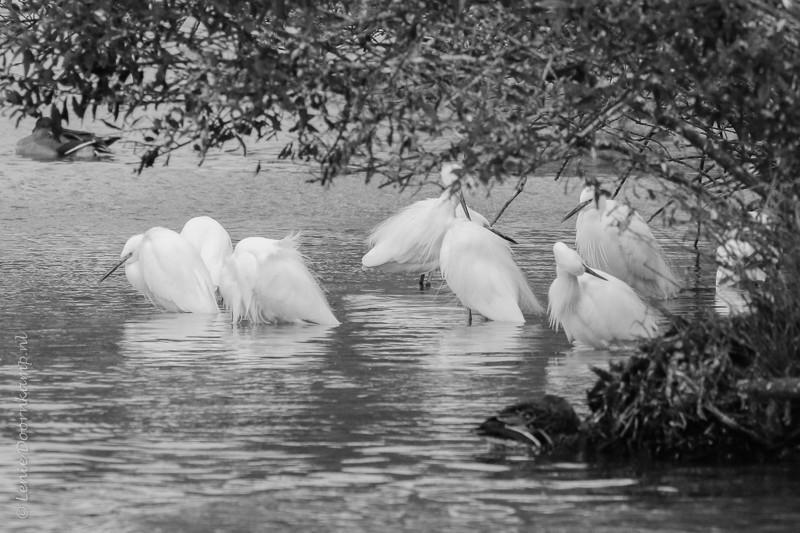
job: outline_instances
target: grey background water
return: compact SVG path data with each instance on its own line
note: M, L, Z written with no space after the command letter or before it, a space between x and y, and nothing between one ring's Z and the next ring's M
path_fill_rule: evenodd
M0 449L4 530L164 532L245 531L766 531L793 530L799 519L800 472L796 466L711 466L555 463L520 452L491 450L473 429L505 404L547 392L566 396L580 407L593 378L589 367L632 352L575 349L541 317L530 317L525 326L480 322L467 328L465 311L440 281L421 293L414 277L359 270L366 231L399 207L441 191L434 183L402 192L363 183L363 175L341 177L329 189L306 183L315 169L275 159L281 145L259 144L247 156L213 153L200 168L189 151L136 176L133 146L119 143L113 161L35 162L14 156L14 143L31 129L28 120L17 131L7 118L0 118L0 275L2 282L3 445ZM99 277L115 262L127 238L157 225L179 230L187 219L204 213L218 219L236 241L250 235L277 238L302 230L303 250L326 289L341 327L231 326L226 316L176 315L157 312L118 274L98 285ZM529 179L527 187L497 226L520 242L514 253L542 302L555 275L551 247L555 241L573 242L574 224L558 222L576 202L581 185L577 179L555 183L547 173ZM687 285L669 309L683 315L713 305L713 264L691 252L692 228L654 228ZM20 502L19 425L19 335L27 335L28 381L27 502ZM514 183L469 192L470 205L490 218L512 192ZM660 204L633 199L644 214L652 213ZM15 516L22 505L30 515L24 520Z

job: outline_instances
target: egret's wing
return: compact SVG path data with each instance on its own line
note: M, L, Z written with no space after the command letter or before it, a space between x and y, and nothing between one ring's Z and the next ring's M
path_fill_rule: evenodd
M310 322L326 325L338 325L339 321L332 314L326 298L316 279L306 266L302 257L296 248L296 244L290 237L278 242L273 249L258 256L257 275L253 285L258 304L258 311L262 318L275 322Z
M227 260L220 274L219 289L225 308L231 312L232 322L237 323L243 318L247 317L252 304L253 294L248 282L248 278L254 279L257 266L256 258L252 255L247 253L233 253Z
M196 248L207 267L213 284L218 287L222 269L233 250L231 240L227 231L215 219L205 216L200 216L187 221L180 234L185 238Z
M148 231L141 245L139 259L142 277L149 293L145 296L172 312L218 312L213 286L207 269L195 248L185 239L171 230L161 229L157 232Z
M596 209L586 208L577 215L575 243L578 252L582 259L592 268L607 271L613 270L611 263L611 258L618 254L618 244L615 239L610 239L601 222L601 213Z
M540 314L544 310L535 297L523 273L516 264L513 259L510 247L506 241L479 225L463 220L459 220L454 222L445 237L442 246L441 267L444 278L463 305L480 313L491 320L515 322L524 322L523 310Z
M385 264L388 271L406 271L422 273L431 271L438 266L441 243L450 221L453 217L453 206L449 197L422 200L405 207L378 225L371 233L367 242L371 249L362 259L363 267L381 267Z
M620 247L624 256L628 271L633 278L634 285L647 295L663 298L672 297L679 289L679 284L672 270L664 258L662 249L644 219L627 205L609 201L607 210L604 215L609 231L618 231Z
M602 337L611 340L631 340L637 338L656 336L657 328L653 314L630 286L624 282L605 272L596 272L607 279L602 280L588 274L584 274L578 277L582 294L581 305L577 312L581 320L589 327L593 328Z

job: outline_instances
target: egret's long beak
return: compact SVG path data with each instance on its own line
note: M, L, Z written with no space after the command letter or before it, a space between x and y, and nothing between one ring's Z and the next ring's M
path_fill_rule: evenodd
M590 204L593 200L594 199L589 199L579 204L562 219L562 223L570 218L576 214L585 207Z
M126 262L133 255L130 253L121 258L119 262L115 264L112 268L105 273L99 281L98 284L104 280L112 274L116 270Z
M518 242L511 238L506 236L499 231L491 227L487 228L500 237L509 242L513 244L518 244Z
M607 279L601 276L584 264L584 268L586 273L598 278L604 281L608 281Z
M468 220L472 220L466 203L463 194L461 194L461 204L465 214Z

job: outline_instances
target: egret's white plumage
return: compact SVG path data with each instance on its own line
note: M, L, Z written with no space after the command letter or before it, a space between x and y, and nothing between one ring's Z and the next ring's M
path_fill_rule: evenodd
M362 257L363 268L377 268L391 272L404 272L416 274L425 274L434 270L439 266L439 255L443 238L451 220L455 217L465 218L463 205L459 205L459 197L448 189L438 198L424 199L405 207L375 227L370 234L367 241L369 252ZM461 166L453 163L446 163L442 165L441 180L447 188L459 178L456 172ZM489 227L488 219L467 207L472 221L485 227Z
M724 241L717 247L716 254L717 271L716 276L716 286L734 286L738 284L743 277L749 281L762 282L766 280L766 273L762 268L752 265L761 258L756 249L750 241L753 237L752 233L746 228L737 227L727 231L724 236ZM769 224L769 216L752 211L747 214L751 220L764 225Z
M524 322L523 313L543 313L544 310L535 297L523 273L514 261L509 243L488 229L464 219L452 217L442 242L440 260L442 274L448 285L465 307L478 312L491 320L510 322Z
M458 199L447 190L439 198L422 200L405 207L377 226L371 233L368 239L369 252L362 257L362 265L366 268L377 268L391 272L404 272L416 274L423 274L435 270L439 265L439 254L443 237L449 223L455 216L454 211Z
M222 271L219 289L227 309L231 311L233 321L237 322L244 318L253 323L269 322L276 323L303 323L308 322L325 325L338 325L339 321L334 317L323 291L305 264L303 257L298 250L299 235L293 235L280 240L252 237L246 238L238 243Z
M214 286L218 287L222 269L233 250L231 239L228 233L219 222L208 216L198 216L187 221L180 234L185 238L197 249L207 268Z
M607 272L627 283L643 296L664 299L674 297L680 289L678 280L664 257L661 248L644 219L628 206L607 197L603 191L596 191L595 187L589 186L582 191L579 205L564 220L577 213L575 245L580 255L590 267Z
M749 242L732 237L716 248L716 262L718 266L716 274L716 286L736 286L743 277L751 281L762 282L766 280L766 274L763 269L755 266L748 266L749 262L756 258L756 250Z
M214 294L214 289L208 270L198 252L189 241L174 231L159 227L154 227L144 233L131 237L126 243L120 256L120 261L103 276L101 282L120 266L124 265L126 277L133 287L155 305L172 312L215 313L219 311Z
M751 299L742 289L742 280L749 282L761 283L766 281L767 273L756 264L763 258L747 238L751 234L738 228L734 228L725 233L724 240L716 249L716 293L715 297L717 310L726 313L738 314L749 311ZM769 222L768 217L752 212L748 215L754 220L764 224Z
M597 348L603 348L614 342L654 337L658 330L653 314L630 286L610 274L597 270L587 269L578 253L559 241L553 248L556 264L557 279L550 286L548 308L551 326L556 329L561 325L570 343L574 341Z

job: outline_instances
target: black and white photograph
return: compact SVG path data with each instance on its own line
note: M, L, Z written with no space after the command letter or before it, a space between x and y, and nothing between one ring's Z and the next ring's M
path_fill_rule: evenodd
M219 533L225 532L642 533L795 532L800 522L800 32L800 4L794 0L205 0L6 0L0 3L0 369L3 374L0 529L10 532Z

